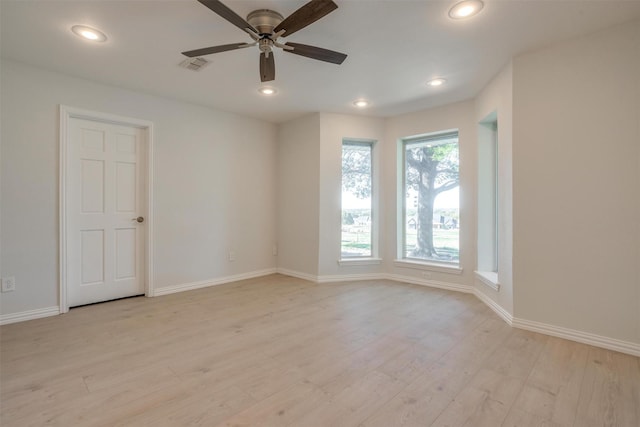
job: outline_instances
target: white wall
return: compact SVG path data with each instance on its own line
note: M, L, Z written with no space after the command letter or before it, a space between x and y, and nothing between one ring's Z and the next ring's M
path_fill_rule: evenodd
M512 162L513 120L512 116L513 100L512 80L513 70L512 64L509 63L483 90L475 99L475 115L476 125L488 115L493 112L497 112L498 130L498 241L498 277L500 284L499 293L476 279L475 286L477 290L498 304L511 315L513 315L513 274L512 270L513 242L513 217L512 200L513 196L512 179L513 167Z
M374 207L374 222L382 225L388 204L381 191L379 180L381 162L380 155L383 151L384 119L348 115L321 113L320 118L320 182L319 199L320 216L319 229L319 276L374 274L382 272L382 265L360 266L337 265L341 255L341 205L342 143L344 138L358 139L375 141L373 156L374 181L373 186L378 197L373 199ZM384 236L380 236L379 227L377 231L378 236L377 243L379 248L385 245Z
M392 274L423 279L422 270L394 266L393 260L397 258L398 235L397 228L397 189L398 175L397 154L398 140L410 136L452 129L459 129L460 181L460 266L463 270L461 275L432 271L430 279L436 281L471 286L476 262L476 204L475 189L477 172L476 147L476 124L473 100L446 106L391 118L387 120L384 150L382 154L383 164L382 186L386 199L384 232L386 245L384 253L386 271Z
M279 126L278 131L277 169L278 197L277 237L278 247L278 268L285 272L314 280L318 273L319 222L320 154L320 114L312 114L290 121Z
M274 125L232 114L103 85L3 60L1 72L1 180L2 276L16 276L16 292L1 294L1 311L3 315L58 305L58 160L59 104L153 121L155 127L154 219L155 288L159 288L276 268L272 248L276 239L275 220L276 145ZM230 248L237 253L237 261L229 262L226 255Z
M513 120L514 310L517 317L640 344L640 22L635 22L517 57L513 63Z

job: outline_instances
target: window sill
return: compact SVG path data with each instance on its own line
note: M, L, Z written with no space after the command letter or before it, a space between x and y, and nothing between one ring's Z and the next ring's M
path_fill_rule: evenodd
M409 260L403 259L395 259L394 262L394 267L409 268L438 272L442 273L460 275L463 273L463 269L456 265L452 265L437 263L430 262Z
M337 260L340 266L355 266L374 265L378 265L382 263L382 259L378 258L365 257L361 258L345 258Z
M475 271L476 278L482 283L496 291L500 291L501 286L498 280L498 274L495 272Z

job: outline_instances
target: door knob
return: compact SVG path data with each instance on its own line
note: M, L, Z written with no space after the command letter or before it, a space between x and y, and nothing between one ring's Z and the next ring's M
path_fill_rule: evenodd
M140 223L144 222L144 217L140 216L136 218L131 219L134 221L138 221L136 222Z

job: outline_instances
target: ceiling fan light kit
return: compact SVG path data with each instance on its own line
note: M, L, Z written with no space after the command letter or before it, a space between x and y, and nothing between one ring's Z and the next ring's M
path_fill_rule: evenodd
M339 7L331 0L311 0L286 18L277 12L269 9L259 9L249 13L246 20L243 19L219 0L197 0L202 4L249 35L253 41L249 43L237 43L215 46L182 52L187 57L196 57L254 46L258 46L260 53L259 65L261 82L275 81L275 62L273 52L274 48L278 48L286 52L313 59L336 64L341 64L348 56L345 54L313 46L296 43L279 43L279 37L286 37L302 29L323 17Z

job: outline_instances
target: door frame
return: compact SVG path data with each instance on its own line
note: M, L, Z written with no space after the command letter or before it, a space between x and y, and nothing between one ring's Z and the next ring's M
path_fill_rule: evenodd
M145 296L149 297L154 296L153 275L153 157L153 122L145 120L81 109L60 104L59 109L60 122L59 149L59 251L59 309L61 314L69 311L67 296L68 283L67 270L68 255L67 248L67 212L66 208L67 198L68 164L68 148L70 144L70 133L69 128L71 119L81 119L104 123L133 127L143 130L145 135L147 156L146 161L145 210L142 214L146 219L146 231L143 245L145 253L144 264L145 278L144 282Z

